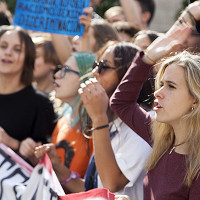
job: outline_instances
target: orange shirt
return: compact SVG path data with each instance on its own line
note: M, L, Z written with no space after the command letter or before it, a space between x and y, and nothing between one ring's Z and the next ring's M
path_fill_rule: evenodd
M81 176L83 178L87 169L88 163L93 150L93 148L92 139L89 139L85 138L83 134L75 127L71 129L68 123L64 117L63 117L59 119L55 128L52 135L52 141L56 146L57 152L60 159L63 164L73 171L78 172Z

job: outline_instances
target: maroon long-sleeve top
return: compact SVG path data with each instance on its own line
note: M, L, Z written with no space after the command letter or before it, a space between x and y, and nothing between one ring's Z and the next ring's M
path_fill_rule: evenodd
M191 186L187 187L184 183L184 179L186 174L186 164L185 159L187 155L179 154L174 151L170 154L171 147L162 157L157 164L156 167L149 171L148 172L144 180L144 200L200 200L200 177L194 180ZM111 98L110 103L111 107L116 114L130 127L145 140L151 145L151 131L150 126L152 119L149 113L144 110L137 104L137 100L138 96L143 84L148 77L152 66L144 63L141 58L143 54L138 52L129 69L120 84Z

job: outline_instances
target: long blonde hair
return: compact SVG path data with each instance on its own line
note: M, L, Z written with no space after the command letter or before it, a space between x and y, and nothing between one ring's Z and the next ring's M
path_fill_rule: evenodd
M160 88L160 82L165 71L167 67L173 63L183 68L185 72L185 76L189 92L195 98L196 102L196 106L194 110L190 109L192 110L181 118L186 123L187 131L186 129L187 135L187 142L189 151L186 157L186 162L187 172L185 178L185 185L190 186L193 180L199 176L200 170L200 104L199 106L200 98L200 54L194 54L184 51L166 59L162 64L156 78L156 90ZM174 130L170 125L163 123L157 122L155 119L152 124L153 150L151 155L146 165L148 170L153 169L156 165L165 152L170 148L174 141L175 137Z

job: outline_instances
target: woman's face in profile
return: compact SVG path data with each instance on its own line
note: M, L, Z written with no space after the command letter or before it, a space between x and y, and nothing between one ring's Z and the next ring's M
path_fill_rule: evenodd
M99 74L98 69L98 67L96 67L93 71L93 76L95 77L105 90L108 95L112 94L113 90L114 89L115 89L119 82L118 75L116 70L107 68L103 68L101 72ZM113 52L114 48L115 47L111 46L107 48L107 49L103 54L100 59L100 60L104 60L103 61L107 66L116 68L114 64Z
M23 68L25 57L25 46L23 42L21 44L19 36L17 31L7 31L1 36L0 41L0 74L21 76L22 70L23 72Z
M194 107L195 101L194 97L192 97L189 91L186 81L184 68L174 63L167 67L161 79L160 83L160 87L154 94L156 99L155 100L155 104L154 111L156 111L156 120L160 122L169 124L173 126L180 123L182 119L183 116L190 112L191 112L192 107Z
M80 80L80 76L73 72L69 70L65 71L64 75L63 76L61 71L60 69L55 75L56 80L55 81L55 87L56 97L67 103L69 103L73 101L78 95L78 90L81 82ZM80 71L77 64L74 56L70 56L66 62L65 65L67 65L68 68L77 72L79 72Z

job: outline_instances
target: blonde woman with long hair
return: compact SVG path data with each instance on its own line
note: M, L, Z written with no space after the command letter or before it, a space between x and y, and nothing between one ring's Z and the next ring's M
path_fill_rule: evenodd
M153 64L161 58L171 53L174 49L185 41L191 32L191 28L186 21L192 24L191 15L195 20L200 19L200 0L189 6L183 13L179 19L176 30L174 28L167 32L165 36L162 36L157 39L148 47L146 52L137 55L127 73L111 98L111 108L117 113L120 118L151 145L153 146L153 151L146 165L148 172L143 182L144 190L144 200L200 200L200 176L200 143L199 141L200 135L200 55L195 54L184 51L167 58L159 63L160 68L156 78L156 85L154 106L155 115L154 119L136 103L141 87L146 79Z

